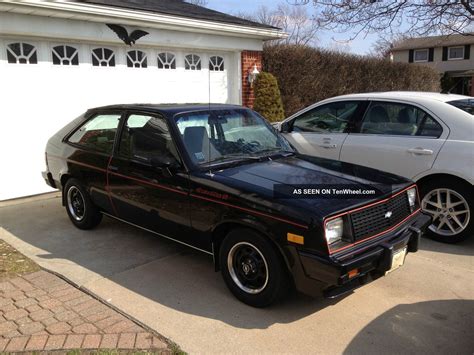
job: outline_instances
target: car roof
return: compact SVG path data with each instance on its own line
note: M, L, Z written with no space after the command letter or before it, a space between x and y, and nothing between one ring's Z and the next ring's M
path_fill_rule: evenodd
M396 99L410 99L408 100L424 99L438 101L443 102L447 102L455 100L472 99L472 97L454 94L449 94L433 92L409 91L389 91L385 92L380 92L364 93L344 95L334 97L331 99L342 98L346 99L367 98L373 98Z
M164 114L168 116L173 116L179 113L197 111L208 110L237 109L245 109L247 108L238 105L222 104L206 104L202 103L182 104L162 104L140 103L133 104L117 104L98 107L90 109L89 111L113 109L124 110L128 110L147 111L156 112Z

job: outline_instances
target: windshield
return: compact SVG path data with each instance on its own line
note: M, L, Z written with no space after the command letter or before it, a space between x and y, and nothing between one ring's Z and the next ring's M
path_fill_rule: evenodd
M293 151L287 141L278 134L264 119L248 109L224 109L217 110L193 112L177 115L175 119L183 142L188 154L195 164L201 165L208 163L242 159L258 159L266 156Z
M472 115L474 115L474 99L461 99L463 100L458 100L447 102L447 103L460 109Z

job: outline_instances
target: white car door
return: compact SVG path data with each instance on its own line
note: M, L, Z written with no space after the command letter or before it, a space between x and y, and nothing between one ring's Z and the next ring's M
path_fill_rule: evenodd
M348 162L371 167L384 171L411 178L431 168L437 156L449 133L449 129L441 121L437 120L424 109L407 103L383 101L371 101L369 106L362 120L358 125L357 133L349 134L342 147L340 160Z
M282 125L282 133L300 153L317 156L330 159L338 160L340 156L341 148L345 139L347 138L350 125L359 111L362 105L366 104L366 101L337 101L317 106L304 112Z

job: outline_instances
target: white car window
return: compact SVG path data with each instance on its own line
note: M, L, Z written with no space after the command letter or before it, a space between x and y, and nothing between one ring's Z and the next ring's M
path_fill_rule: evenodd
M356 112L360 102L348 101L343 102L335 102L320 106L317 107L302 114L294 120L293 131L298 132L325 132L340 133L344 132L350 119L351 119Z
M402 103L382 102L372 102L369 107L363 119L361 126L360 133L371 134L417 136L439 137L442 132L442 128L434 119L421 109L411 105Z

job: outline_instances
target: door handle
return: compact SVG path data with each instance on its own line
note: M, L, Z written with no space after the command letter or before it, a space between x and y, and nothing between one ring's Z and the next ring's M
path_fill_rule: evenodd
M422 147L418 147L416 148L412 148L407 150L408 152L413 154L416 155L433 155L433 150L421 148Z
M326 149L334 149L338 146L335 144L320 144L319 146Z
M116 166L109 165L108 168L109 170L114 171L115 171L115 172L119 170L120 169Z

